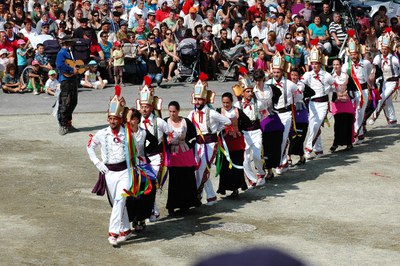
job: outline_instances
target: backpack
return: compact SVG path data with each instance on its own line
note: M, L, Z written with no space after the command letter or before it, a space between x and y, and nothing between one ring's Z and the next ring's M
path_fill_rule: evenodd
M55 64L57 56L58 53L61 48L60 44L59 44L58 40L47 40L43 42L44 48L44 52L48 58L49 60L50 65L54 68L56 64Z
M72 52L75 60L77 60L79 59L84 61L86 65L90 60L90 50L91 40L87 39L77 39L75 42L73 47L72 48Z

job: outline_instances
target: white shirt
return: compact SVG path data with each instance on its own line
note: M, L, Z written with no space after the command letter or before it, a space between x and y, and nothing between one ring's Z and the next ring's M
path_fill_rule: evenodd
M367 60L363 60L365 59L361 60L356 64L355 65L352 61L350 64L352 68L353 68L357 78L359 80L360 84L366 83L368 79L368 74L369 74L367 69L373 69L370 67L371 63ZM343 64L342 67L341 71L347 74L349 73L349 63L345 63L347 64ZM351 69L350 71L350 76L351 74Z
M196 14L196 18L194 20L192 19L190 14L189 14L184 17L184 19L183 26L189 29L195 30L194 29L196 25L202 25L202 21L203 21L202 17L200 15Z
M231 125L231 120L212 109L211 109L207 106L206 106L200 111L204 113L201 115L197 109L190 112L187 118L191 121L196 121L194 122L196 129L196 131L198 135L200 134L199 129L203 135L206 134L213 134L217 133L217 131L223 130L225 126L230 125ZM207 125L207 112L209 112L209 125ZM209 126L211 132L208 132L208 130L207 126ZM199 126L196 126L196 122L197 124Z
M58 80L56 79L52 80L49 78L46 82L44 88L47 89L49 88L54 90L59 89L60 89L60 84Z
M257 37L261 40L266 39L267 37L268 32L268 28L262 25L260 30L257 26L255 26L251 28L251 34L252 38Z
M373 64L381 68L383 73L384 80L386 80L389 78L394 77L398 77L400 72L400 69L399 60L391 54L388 54L387 58L386 59L381 55L376 55L373 61ZM392 72L392 67L394 72L393 74ZM390 65L393 64L393 66Z
M134 132L134 136L136 144L137 152L137 156L143 158L144 160L145 156L145 152L144 152L146 136L146 131L139 127L137 132Z
M346 89L348 81L348 77L347 72L345 72L341 71L343 72L339 75L338 75L334 72L332 75L332 76L334 79L334 81L333 88L335 92L342 92Z
M29 38L36 37L38 35L36 29L34 28L33 27L29 33L28 33L26 29L26 28L22 29L21 28L20 33L21 33L26 37L29 39Z
M100 161L97 157L95 151L96 147L100 145L101 149L101 155L103 164L113 164L120 163L126 160L125 153L125 129L121 126L116 137L113 133L110 127L108 127L97 132L94 136L89 142L87 149L90 159L95 165Z
M318 73L318 75L313 71L306 72L301 79L302 82L310 87L315 91L315 95L311 97L311 99L321 97L327 95L331 90L331 86L334 82L333 78L330 74L325 71L321 69Z
M216 38L220 38L220 31L222 28L221 24L214 24L212 28L212 33L215 37ZM232 32L230 28L226 28L227 32L227 39L232 39Z
M289 27L285 24L279 25L278 24L276 21L275 23L271 24L271 26L269 30L275 32L277 37L276 38L276 42L278 43L282 43L284 39Z
M246 99L242 98L241 102L235 102L234 106L242 110L248 117L251 121L255 121L255 120L264 118L264 110L267 110L267 101L263 100L258 100L256 101L252 98L250 102L248 103L247 104Z
M154 114L151 114L148 119L149 119L150 123L144 123L145 119L142 115L140 125L140 127L145 130L146 128L152 135L156 136L154 125L154 119L156 119L157 132L158 144L162 142L164 134L168 135L169 134L174 132L172 127L171 126L167 124L167 122L162 119L158 117L155 118ZM176 134L174 134L174 137L176 137Z
M232 32L232 39L234 40L237 35L241 36L242 37L242 41L243 39L248 37L248 33L247 30L242 30L244 31L240 34L236 33L236 32L234 29Z
M280 89L282 93L274 107L277 109L286 108L292 104L293 104L293 93L295 93L296 92L298 88L296 84L295 84L291 81L283 77L282 77L279 83L274 78L267 81L267 84L271 84L276 86Z

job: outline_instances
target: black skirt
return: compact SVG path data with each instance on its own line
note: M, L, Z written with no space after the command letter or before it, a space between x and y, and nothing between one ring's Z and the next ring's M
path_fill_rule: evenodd
M169 210L173 210L178 208L183 209L187 209L191 207L200 206L201 203L197 196L197 188L195 174L195 167L169 167L169 174L168 197L166 207Z
M304 154L304 143L308 130L308 123L296 123L296 128L298 133L299 134L294 137L290 137L290 144L288 152L289 155L296 155L303 156Z
M354 115L350 113L338 113L334 115L334 139L333 146L348 145L352 145L353 134L354 120Z
M224 155L221 156L222 164L220 173L220 177L219 188L216 192L225 196L226 190L233 191L239 189L245 190L248 188L246 183L243 169L238 169L233 167L229 170L229 163ZM244 152L242 149L237 151L230 151L229 153L233 163L239 166L243 166L244 156Z
M141 195L141 196L137 198L131 197L127 197L126 204L126 206L130 222L138 221L142 221L148 218L152 215L152 212L155 200L156 194L156 181L152 181L152 189L150 193L146 195Z
M263 131L262 140L263 138L263 143L264 157L268 157L265 159L264 168L268 169L277 167L280 165L281 157L281 147L283 136L283 130L278 130L280 131L264 132Z

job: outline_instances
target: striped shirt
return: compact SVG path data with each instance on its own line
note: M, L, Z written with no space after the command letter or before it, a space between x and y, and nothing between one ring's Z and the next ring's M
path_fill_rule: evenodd
M331 36L332 41L336 41L335 40L332 35L332 33L335 33L338 39L341 43L343 43L346 37L346 32L343 31L344 29L341 24L338 24L333 21L333 22L330 23L329 28L329 32Z

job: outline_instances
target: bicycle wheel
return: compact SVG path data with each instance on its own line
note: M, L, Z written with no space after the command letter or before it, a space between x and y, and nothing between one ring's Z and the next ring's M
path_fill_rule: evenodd
M32 66L27 66L22 72L20 76L20 81L22 85L28 85L29 81L29 74L32 72L33 68Z

